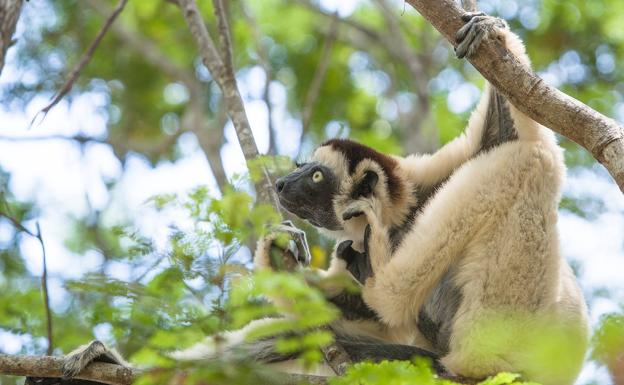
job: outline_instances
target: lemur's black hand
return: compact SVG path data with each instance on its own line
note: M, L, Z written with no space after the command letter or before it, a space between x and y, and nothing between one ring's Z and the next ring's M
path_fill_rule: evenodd
M336 253L337 257L345 261L347 265L346 268L360 284L364 284L367 278L372 277L372 267L367 252L361 253L352 248L353 241L344 241L337 246ZM365 250L368 250L368 239L365 232ZM369 226L367 226L368 231L366 232L370 233Z

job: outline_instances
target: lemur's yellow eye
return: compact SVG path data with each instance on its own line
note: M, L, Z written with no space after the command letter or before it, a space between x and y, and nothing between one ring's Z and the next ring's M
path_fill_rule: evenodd
M315 171L312 177L313 182L317 183L323 180L323 173L320 171Z

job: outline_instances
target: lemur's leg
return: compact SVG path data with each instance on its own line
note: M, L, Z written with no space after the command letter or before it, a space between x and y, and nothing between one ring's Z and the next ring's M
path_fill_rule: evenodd
M380 271L378 263L373 278L368 280L363 291L364 300L390 325L402 325L413 324L423 303L430 294L432 289L451 265L457 264L471 241L484 232L503 230L496 228L498 222L519 199L536 204L527 208L527 215L549 219L553 216L552 207L557 201L564 170L561 153L550 133L509 104L510 111L518 136L518 140L502 144L482 156L470 160L454 173L417 219L414 228L404 239L391 259L381 258L389 262ZM469 54L475 50L472 44L478 45L484 38L497 38L502 40L511 51L519 55L521 61L528 62L522 44L516 36L503 27L498 19L481 15L469 14L467 26L458 32L459 52ZM375 269L377 257L371 247L370 256ZM470 39L467 46L463 39Z

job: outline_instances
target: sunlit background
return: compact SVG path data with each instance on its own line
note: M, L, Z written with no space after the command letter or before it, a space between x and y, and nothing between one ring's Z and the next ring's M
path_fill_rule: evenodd
M86 272L102 272L117 279L131 281L145 272L150 266L133 266L107 250L106 233L116 225L131 226L163 248L174 224L184 229L186 218L177 210L159 211L149 201L154 194L185 193L199 185L207 185L214 196L220 196L224 181L247 172L232 124L226 121L216 87L196 56L196 48L176 7L164 1L132 1L105 39L71 93L44 117L33 120L63 82L64 76L82 54L112 8L114 2L32 0L25 4L0 82L0 185L7 200L20 206L24 225L34 232L38 220L46 247L51 305L59 320L74 311L65 280L81 278ZM387 2L402 35L398 37L375 1L322 0L316 1L240 1L231 7L238 83L260 152L303 158L326 137L351 136L384 151L401 154L417 151L432 151L461 132L484 83L471 66L452 57L452 49L407 5L400 1ZM505 18L525 40L537 71L548 82L624 124L624 3L617 1L491 0L478 2L481 10ZM624 283L624 197L604 169L575 144L563 139L569 171L560 212L559 227L563 254L574 266L588 301L593 325L607 312L622 311ZM16 293L34 292L30 306L39 306L37 279L42 270L41 247L37 239L17 231L8 220L0 218L0 269L6 269L8 258L23 258L27 269L21 276L2 274L0 284L11 284ZM9 324L10 313L1 309L12 297L0 293L0 353L43 353L47 342L41 330L17 330ZM609 384L607 371L589 360L578 384ZM317 98L309 108L309 91L321 60L328 61ZM102 321L91 330L97 338L110 339L111 326ZM198 111L202 122L197 127L184 121ZM159 52L158 61L141 52L141 47ZM312 118L304 127L302 110L311 108ZM175 71L164 70L160 59L171 62ZM196 111L188 101L200 97ZM214 25L210 9L206 8L206 19ZM400 50L408 46L407 58ZM249 258L245 248L240 257Z

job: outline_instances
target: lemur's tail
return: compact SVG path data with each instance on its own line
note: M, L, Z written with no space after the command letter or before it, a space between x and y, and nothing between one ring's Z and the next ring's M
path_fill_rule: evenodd
M332 330L336 341L343 347L354 362L368 361L379 362L385 360L410 360L416 357L425 357L431 360L434 371L439 374L446 374L447 370L440 364L438 355L429 351L411 345L393 344L371 337L358 335L349 334L339 330ZM299 355L295 352L287 354L278 352L276 348L276 343L280 337L272 337L248 343L242 343L236 346L231 346L232 351L229 353L239 354L260 362L269 363L275 363L295 359Z

